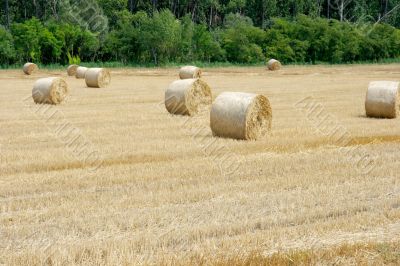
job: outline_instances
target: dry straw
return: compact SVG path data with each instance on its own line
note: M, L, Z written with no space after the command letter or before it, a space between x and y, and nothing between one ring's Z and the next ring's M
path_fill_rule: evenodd
M180 79L192 79L201 78L202 72L200 68L193 66L185 66L181 68L179 74Z
M85 77L85 75L88 70L88 68L79 66L78 68L77 66L76 73L75 77L78 79L84 79Z
M26 63L23 67L23 71L26 75L30 75L37 70L38 70L38 66L36 64L32 63Z
M68 76L76 76L78 65L71 65L67 68L67 72Z
M268 98L262 95L248 93L232 92L225 92L218 96L212 105L211 114L211 128L214 136L237 139L250 140L255 140L263 138L268 134L271 129L272 123L272 110Z
M58 104L62 102L67 96L69 92L68 84L62 78L54 77L50 77L48 78L43 78L36 81L33 88L32 92L32 96L35 103L50 104Z
M399 116L399 107L400 103L399 94L399 82L385 81L370 82L366 97L365 105L366 113L367 117L384 118L395 118Z
M107 87L110 83L111 81L111 77L110 73L107 69L103 68L90 68L86 73L85 78L86 84L88 87L101 88Z
M272 71L280 70L282 65L281 64L278 60L274 59L270 59L272 60L269 60L268 65L268 69Z
M172 83L167 89L165 93L165 104L166 108L171 114L188 115L193 115L199 112L199 109L203 106L207 106L211 105L212 101L212 94L211 89L206 82L199 79L186 79L182 80L178 80Z

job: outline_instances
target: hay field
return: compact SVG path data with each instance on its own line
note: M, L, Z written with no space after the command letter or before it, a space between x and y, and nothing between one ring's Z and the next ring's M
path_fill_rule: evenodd
M370 80L400 80L400 65L364 65L360 66L343 66L289 67L277 72L267 72L262 68L205 69L204 78L214 90L214 97L225 90L261 93L269 97L273 110L273 133L264 141L251 142L213 138L209 126L209 114L205 111L193 118L170 116L163 106L164 90L178 75L178 69L112 69L112 83L107 89L88 89L82 80L76 80L59 71L41 71L29 77L18 71L0 71L0 265L87 264L125 265L132 264L217 264L266 263L270 255L283 254L281 259L272 259L267 263L278 264L294 261L286 254L297 254L293 258L308 262L325 260L336 263L377 260L377 263L399 261L400 213L400 119L384 120L366 118L364 108L365 94ZM70 97L62 105L41 107L34 104L30 96L34 80L48 76L64 76L71 88ZM378 246L394 252L382 257Z

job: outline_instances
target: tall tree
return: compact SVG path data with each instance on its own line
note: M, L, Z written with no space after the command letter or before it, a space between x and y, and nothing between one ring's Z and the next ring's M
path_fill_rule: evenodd
M5 0L5 8L6 24L7 28L10 28L10 20L9 5L9 0Z
M331 13L330 15L331 4L330 0L327 0L327 18L330 19Z

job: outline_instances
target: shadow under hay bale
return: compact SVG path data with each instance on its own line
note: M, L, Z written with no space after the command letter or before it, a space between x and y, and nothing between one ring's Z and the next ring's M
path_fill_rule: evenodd
M399 108L400 103L399 92L399 82L385 81L376 81L370 83L366 96L365 107L367 117L382 118L388 118L390 119L399 117Z
M47 78L43 78L36 81L33 88L32 92L32 96L35 103L46 104L55 104L53 105L59 104L64 101L67 96L68 96L69 90L67 83L62 78L54 77Z
M272 110L268 98L262 95L248 93L232 92L225 92L217 97L212 106L210 118L211 128L214 136L245 140L256 140L266 137L270 131L272 126Z
M174 114L183 115L187 115L191 116L199 112L200 107L205 106L210 106L212 102L212 94L211 89L206 82L199 79L186 79L174 81L168 88L165 93L165 106L169 113Z

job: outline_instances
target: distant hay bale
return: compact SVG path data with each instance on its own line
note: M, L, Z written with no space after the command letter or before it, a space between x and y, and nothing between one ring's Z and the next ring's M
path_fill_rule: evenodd
M184 79L175 81L168 87L165 93L165 105L168 112L172 114L187 115L191 116L199 112L200 107L205 106L211 105L212 101L212 94L211 89L206 82L199 79Z
M85 80L88 87L101 88L107 87L110 83L111 81L111 77L110 73L107 69L103 68L91 68L89 69L88 69L85 76Z
M399 107L400 103L399 92L399 82L383 81L370 82L366 97L365 105L366 113L367 117L384 118L395 118L399 116Z
M68 76L76 76L78 65L76 65L72 64L74 65L69 65L67 69L67 72Z
M282 65L281 64L278 60L274 59L270 59L272 60L269 60L268 65L268 69L272 71L280 70Z
M192 79L201 78L202 72L200 68L193 66L185 66L181 68L179 73L180 79Z
M58 104L62 102L67 96L69 92L68 84L62 78L54 77L50 77L48 78L43 78L36 81L33 88L32 92L32 96L35 103L48 104Z
M211 114L211 128L214 136L245 140L256 140L265 137L271 129L272 123L272 110L268 98L262 95L248 93L232 92L225 92L218 96L212 105Z
M76 73L75 77L78 79L84 79L85 77L86 71L87 73L88 68L79 66L78 68L77 66Z
M38 66L36 64L28 62L29 63L26 63L23 67L23 71L26 75L30 75L34 72L38 70Z

